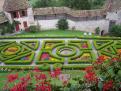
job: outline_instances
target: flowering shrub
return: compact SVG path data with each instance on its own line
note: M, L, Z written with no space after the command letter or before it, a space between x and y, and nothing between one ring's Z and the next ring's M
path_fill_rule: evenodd
M97 61L93 63L93 66L87 67L85 70L86 73L84 77L85 79L84 81L86 82L81 84L84 84L84 88L89 89L91 89L93 91L120 91L121 87L121 55L119 54L117 55L115 55L117 56L109 59L105 59L107 58L104 56L100 56L97 60Z
M7 77L8 81L7 79L7 83L6 83L4 88L2 88L6 91L8 90L13 91L52 91L50 81L48 81L52 78L57 79L59 80L59 76L61 73L61 68L57 68L51 72L50 71L50 75L47 76L45 73L38 69L40 68L36 67L35 66L34 70L29 72L29 73L22 77L19 77L18 73L14 74L9 74ZM23 70L22 71L23 73Z

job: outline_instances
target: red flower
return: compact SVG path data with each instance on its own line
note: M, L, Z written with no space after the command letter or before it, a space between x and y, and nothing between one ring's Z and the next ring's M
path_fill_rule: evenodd
M51 77L54 78L61 74L61 68L56 68L54 71L50 72Z
M35 75L36 80L45 80L46 79L46 75L41 73L42 74Z
M27 83L21 83L21 82L15 85L15 86L10 89L10 91L27 91L26 86L27 88Z
M12 82L16 80L17 78L18 80L18 74L11 74L7 76L8 82Z
M99 56L97 60L100 61L105 61L105 56L101 55L103 56Z
M89 66L85 68L85 70L88 74L88 72L92 72L93 68L93 66Z
M119 59L115 57L111 59L112 62L116 62L120 60Z
M39 67L35 67L34 70L34 72L41 72L41 70L39 70Z
M111 80L109 81L105 83L104 83L103 87L103 91L108 91L113 88L113 81Z
M28 82L31 78L29 74L24 77L23 77L19 79L23 82Z
M55 70L55 74L58 75L62 74L61 73L61 68L56 68Z
M94 72L88 72L90 73L86 73L84 77L88 82L97 82L98 80L98 79L95 74Z
M106 57L102 55L103 56L99 56L99 57L95 63L96 64L100 65L101 64L106 60Z
M35 90L38 91L53 91L51 89L51 85L47 82L42 82L38 84L37 83Z

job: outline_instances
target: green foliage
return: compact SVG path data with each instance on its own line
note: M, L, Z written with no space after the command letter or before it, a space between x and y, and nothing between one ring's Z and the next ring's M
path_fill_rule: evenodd
M30 26L29 29L30 31L28 32L34 33L40 30L38 26Z
M56 7L65 6L69 7L73 9L77 9L86 10L99 8L104 4L105 0L30 0L30 2L34 8L47 7Z
M65 6L75 9L82 10L87 10L85 9L89 10L91 7L91 6L88 0L64 0L65 4Z
M121 25L113 25L110 30L110 32L109 30L110 35L118 37L121 37Z
M37 0L35 3L34 8L38 8L45 7L49 7L51 2L51 0Z
M100 34L100 28L98 26L95 30L95 34L98 35Z
M68 29L68 21L65 19L60 19L57 24L58 29L62 29L63 30Z
M10 24L12 23L7 22L7 23L3 25L1 31L1 35L5 35L7 33L13 33L14 27L14 23Z

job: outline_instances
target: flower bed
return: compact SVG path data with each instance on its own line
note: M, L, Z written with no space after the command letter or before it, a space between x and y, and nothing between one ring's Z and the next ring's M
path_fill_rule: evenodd
M31 47L27 47L23 45L13 41L8 42L6 41L1 43L3 44L2 45L4 46L0 46L0 52L1 50L0 55L0 60L6 64L12 64L16 65L23 64L21 65L31 64L34 58L34 52L31 51L33 50L29 48Z

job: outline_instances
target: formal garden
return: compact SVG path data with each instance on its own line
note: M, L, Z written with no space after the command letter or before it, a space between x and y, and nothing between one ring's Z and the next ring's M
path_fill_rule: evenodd
M24 37L17 36L1 37L0 44L0 88L3 91L57 91L85 91L89 90L94 91L119 91L120 87L120 78L120 71L121 43L121 39L117 37L92 37L93 35L89 37L81 37L56 38L30 37L28 36L24 38Z

